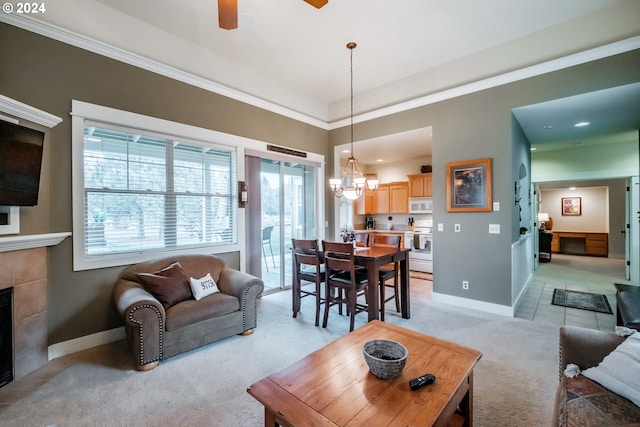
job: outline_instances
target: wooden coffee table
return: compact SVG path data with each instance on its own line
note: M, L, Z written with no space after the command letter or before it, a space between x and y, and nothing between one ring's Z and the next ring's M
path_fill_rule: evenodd
M462 425L471 426L473 418L473 368L482 355L479 351L383 322L374 320L303 358L288 367L261 380L250 386L247 391L265 407L265 426L294 426L298 427L337 426L447 426L453 420L457 407ZM402 343L410 351L402 376L392 380L383 380L371 375L362 353L362 346L367 341L378 338L389 339ZM413 392L409 386L409 379L431 372L437 379L435 383Z

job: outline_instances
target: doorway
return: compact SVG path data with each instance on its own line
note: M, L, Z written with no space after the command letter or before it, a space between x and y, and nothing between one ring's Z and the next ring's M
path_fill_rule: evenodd
M247 206L247 272L262 278L265 286L265 292L273 292L290 287L292 274L291 238L317 238L318 208L317 181L318 169L317 165L265 156L260 157L246 156L246 173L250 188L254 188L251 199Z

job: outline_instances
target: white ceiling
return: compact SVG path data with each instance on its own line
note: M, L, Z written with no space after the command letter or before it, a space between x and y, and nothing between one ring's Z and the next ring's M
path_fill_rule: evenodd
M380 109L601 46L640 34L636 18L640 15L640 2L635 0L351 0L332 0L319 10L300 0L239 0L239 29L229 31L218 28L217 0L66 0L62 3L47 5L47 13L22 18L39 22L157 62L307 117L312 122L341 125L349 115L349 51L344 45L352 40L359 45L354 51L354 111L356 115ZM362 164L373 164L378 157L392 163L408 152L431 156L431 128L425 128L357 143L354 151ZM535 115L538 109L523 109L517 117L533 141L539 137L535 127L557 113Z
M132 52L326 122L331 122L348 117L349 73L349 51L345 46L350 40L359 44L354 53L354 88L357 95L354 108L357 113L394 104L412 98L588 49L615 40L615 32L629 8L640 11L635 0L457 0L332 0L319 10L300 0L238 0L240 28L231 31L218 29L217 0L65 0L64 4L48 5L47 11L36 18L110 45ZM611 21L619 23L615 26L606 26Z

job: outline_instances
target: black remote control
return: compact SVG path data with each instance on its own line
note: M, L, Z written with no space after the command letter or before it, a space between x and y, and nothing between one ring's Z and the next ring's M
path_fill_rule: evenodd
M425 375L412 379L411 379L409 383L411 390L416 390L426 385L434 383L436 379L435 375L431 374L425 374Z

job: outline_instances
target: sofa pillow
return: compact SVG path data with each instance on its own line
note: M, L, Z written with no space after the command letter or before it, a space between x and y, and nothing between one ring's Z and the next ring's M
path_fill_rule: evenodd
M209 273L205 276L199 279L190 278L191 290L195 299L198 300L202 299L204 297L220 291L216 283Z
M635 405L640 406L640 333L636 332L628 337L615 350L605 357L599 365L585 370L581 373L586 377L600 384L610 390L632 401Z
M143 287L161 302L165 309L180 302L191 298L192 294L188 279L180 263L176 261L163 269L153 273L140 273L136 274L142 283Z

